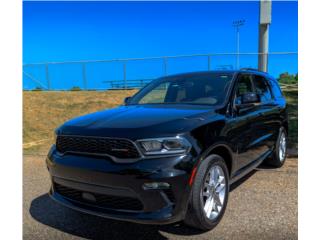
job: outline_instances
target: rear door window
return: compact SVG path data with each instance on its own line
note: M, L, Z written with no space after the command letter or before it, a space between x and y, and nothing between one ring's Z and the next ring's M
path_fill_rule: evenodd
M272 94L270 90L269 86L266 79L264 77L257 75L255 75L254 78L254 83L255 91L260 97L262 103L268 102L272 100Z

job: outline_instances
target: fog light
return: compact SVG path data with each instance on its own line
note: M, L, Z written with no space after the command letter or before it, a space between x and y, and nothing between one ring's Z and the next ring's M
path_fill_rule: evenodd
M166 189L170 188L170 184L165 182L153 182L149 183L145 183L143 184L143 188L144 190L159 189Z

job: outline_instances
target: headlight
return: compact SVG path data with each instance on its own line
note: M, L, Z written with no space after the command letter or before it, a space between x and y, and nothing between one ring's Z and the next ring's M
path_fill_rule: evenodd
M169 137L167 138L160 138L148 139L138 140L139 147L141 148L143 153L146 155L155 155L174 154L181 154L186 153L190 150L191 146L191 145L188 140L182 137Z

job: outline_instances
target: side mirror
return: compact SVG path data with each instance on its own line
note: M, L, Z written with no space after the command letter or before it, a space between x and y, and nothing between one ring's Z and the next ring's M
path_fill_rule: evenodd
M250 93L246 93L241 96L241 104L246 104L259 103L260 101L260 96L258 94L251 92Z
M260 96L258 94L251 92L247 93L246 93L242 95L241 95L240 99L240 103L238 103L237 102L236 107L238 110L242 109L246 109L254 106L255 103L260 103L261 101Z
M126 97L124 100L124 104L127 105L130 101L131 97Z

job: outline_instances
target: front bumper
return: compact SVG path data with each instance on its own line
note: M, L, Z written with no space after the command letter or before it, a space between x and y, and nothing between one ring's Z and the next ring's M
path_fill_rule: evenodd
M145 159L132 163L116 163L107 157L102 157L68 154L62 155L57 152L54 145L50 151L46 159L52 182L52 186L49 193L52 199L68 207L84 212L108 218L142 223L159 224L165 224L179 221L183 219L186 213L189 195L191 188L188 183L195 160L191 155L151 159ZM162 182L169 183L170 189L160 189L144 190L143 183ZM95 197L93 199L86 199L82 194L88 194Z

